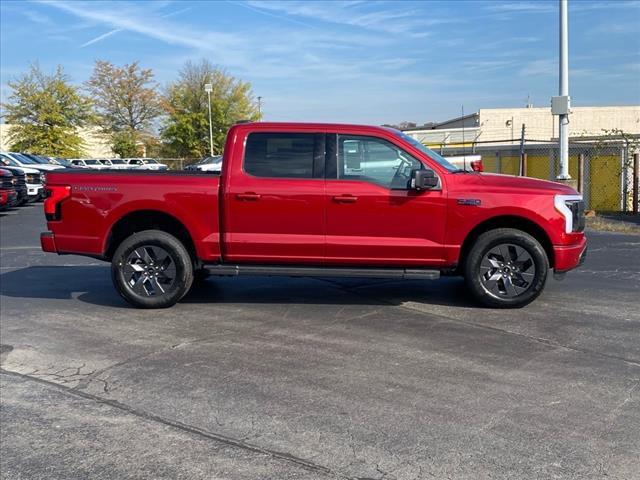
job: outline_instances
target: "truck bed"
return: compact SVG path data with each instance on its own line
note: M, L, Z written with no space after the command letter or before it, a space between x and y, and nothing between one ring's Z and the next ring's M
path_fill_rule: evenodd
M220 256L220 241L218 193L220 185L220 176L212 173L157 171L140 172L111 170L95 171L74 169L65 171L52 171L47 178L47 185L69 185L72 195L60 204L60 218L68 221L49 221L48 225L55 238L55 248L58 253L78 253L103 258L108 257L111 240L121 221L129 221L138 224L153 223L154 219L158 221L176 221L182 224L193 240L192 246L200 259L209 262L216 262Z

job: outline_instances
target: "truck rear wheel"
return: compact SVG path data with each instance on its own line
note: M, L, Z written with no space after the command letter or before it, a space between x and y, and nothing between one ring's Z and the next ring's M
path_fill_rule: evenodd
M549 262L544 248L534 237L520 230L503 228L489 231L480 235L471 248L464 266L465 280L472 294L478 301L486 306L497 308L518 308L526 305L538 297L544 288L549 268Z
M113 257L111 270L113 283L116 289L125 300L132 305L139 308L165 308L174 305L189 291L193 281L193 262L184 245L175 237L163 231L155 230L147 230L135 233L123 241L118 247Z

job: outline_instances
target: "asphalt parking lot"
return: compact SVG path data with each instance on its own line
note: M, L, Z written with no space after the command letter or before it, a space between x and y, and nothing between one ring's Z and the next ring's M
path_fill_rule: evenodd
M459 278L431 282L264 278L211 279L195 289L176 307L155 312L130 309L112 288L108 264L85 258L41 253L37 234L45 228L40 204L0 215L2 477L8 479L71 478L304 479L344 478L373 479L596 478L623 479L640 478L640 236L589 232L589 257L581 270L568 274L564 282L550 280L544 295L525 309L502 311L479 308L471 303Z

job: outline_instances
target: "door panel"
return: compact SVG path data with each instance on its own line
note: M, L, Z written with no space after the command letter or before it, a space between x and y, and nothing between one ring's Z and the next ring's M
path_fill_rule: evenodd
M444 264L444 236L446 217L446 199L443 190L416 191L407 189L410 180L411 170L424 167L421 162L387 141L373 137L339 136L337 143L337 179L327 179L326 185L327 231L326 262L330 264L351 264L433 266Z
M272 263L300 263L321 264L324 254L325 229L324 180L313 176L323 176L324 158L324 134L298 133L285 134L281 133L252 133L246 140L246 153L240 168L240 162L234 162L237 169L232 172L230 184L225 187L224 210L224 235L225 257L228 261L237 262Z

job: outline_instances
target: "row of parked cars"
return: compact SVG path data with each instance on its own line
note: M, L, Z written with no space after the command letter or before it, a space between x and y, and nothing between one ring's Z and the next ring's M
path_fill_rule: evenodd
M44 185L47 173L53 170L70 168L95 169L166 170L167 166L154 159L146 158L104 159L67 159L15 152L2 152L0 154L0 210L3 209L41 200L44 194Z
M26 203L42 200L44 192L43 185L46 179L46 173L52 170L65 167L61 165L52 163L53 159L46 157L10 152L0 152L0 209L22 205Z
M208 156L197 162L189 165L184 168L184 170L189 171L212 172L217 173L221 172L223 156L221 155L217 155L213 156Z
M112 159L108 159L71 159L67 160L72 168L106 169L127 170L133 169L138 170L167 170L168 166L152 158L134 158Z

